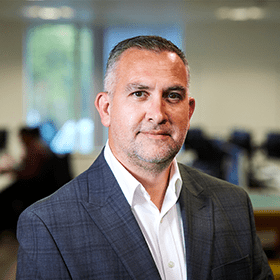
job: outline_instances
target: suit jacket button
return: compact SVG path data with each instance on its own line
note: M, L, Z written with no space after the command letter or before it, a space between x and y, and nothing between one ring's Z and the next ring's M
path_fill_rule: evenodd
M173 268L175 266L174 262L170 261L168 264L169 269L170 268Z

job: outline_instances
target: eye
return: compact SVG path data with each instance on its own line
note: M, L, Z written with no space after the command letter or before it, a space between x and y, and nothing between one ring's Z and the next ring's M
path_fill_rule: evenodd
M183 98L181 94L176 92L170 92L167 97L171 102L174 102L182 100Z
M142 91L135 91L137 92L133 92L133 95L138 98L143 98L148 94L146 92Z

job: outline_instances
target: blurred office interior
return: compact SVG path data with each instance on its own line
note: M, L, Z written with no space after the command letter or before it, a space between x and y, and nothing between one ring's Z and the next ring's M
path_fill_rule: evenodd
M184 50L189 61L191 78L190 93L196 100L196 108L191 124L191 129L178 159L185 163L245 188L249 193L255 213L257 229L277 278L280 250L280 99L280 0L247 0L243 1L225 0L172 0L127 1L103 0L56 0L27 1L19 0L1 0L0 8L0 166L18 164L23 154L22 144L18 137L18 130L24 126L39 127L44 140L54 153L62 157L67 156L74 177L88 168L106 142L107 133L101 124L93 103L95 95L103 89L103 79L105 64L109 51L115 43L125 38L142 34L160 35L171 40ZM16 241L11 233L3 233L0 242L0 255L0 279L12 279L16 264ZM0 175L0 194L13 180L12 175Z

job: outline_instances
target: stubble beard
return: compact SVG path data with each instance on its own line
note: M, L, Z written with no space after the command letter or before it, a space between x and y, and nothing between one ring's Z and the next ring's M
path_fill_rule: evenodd
M142 144L138 145L134 145L134 148L128 154L129 160L135 165L136 165L147 172L154 173L159 173L168 168L175 157L182 147L182 143L175 143L175 141L172 145L170 144L163 150L159 148L156 152L155 150L152 155L146 147ZM164 142L163 145L167 145Z

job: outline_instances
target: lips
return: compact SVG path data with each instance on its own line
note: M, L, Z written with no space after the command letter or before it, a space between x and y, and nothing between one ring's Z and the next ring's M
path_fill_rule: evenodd
M151 138L156 139L163 139L167 137L170 137L171 135L169 131L158 130L156 131L150 130L152 131L140 131L138 134L140 133L145 135Z
M171 135L167 132L163 131L141 131L141 133L155 135Z

